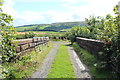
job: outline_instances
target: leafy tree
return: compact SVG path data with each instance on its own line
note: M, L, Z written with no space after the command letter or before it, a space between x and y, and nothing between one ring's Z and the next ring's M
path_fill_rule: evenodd
M16 53L15 49L16 45L15 42L12 41L16 39L13 37L13 35L15 32L15 30L11 24L13 20L11 16L7 14L3 13L2 8L1 10L2 3L3 5L3 0L0 0L0 63L3 63L1 64L0 65L0 79L7 78L12 78L13 77L12 73L10 73L8 69L6 69L1 65L4 65L5 62L15 62L16 56L16 55L15 51Z
M3 3L3 2L4 1L0 0L0 27L1 33L0 31L1 37L1 52L2 50L1 58L1 62L5 62L8 61L6 62L13 61L14 61L15 57L16 59L15 46L16 46L13 41L14 40L16 39L13 37L13 35L15 32L15 30L11 24L13 20L11 16L7 14L3 13L2 9L1 8L1 7Z
M99 68L107 70L113 70L113 72L118 74L119 77L120 75L120 67L119 69L120 63L120 44L119 46L120 42L120 13L118 12L118 8L120 8L120 6L116 5L114 8L114 11L116 15L115 17L111 16L110 14L106 15L105 19L104 17L97 16L99 17L90 16L90 17L88 20L87 18L85 19L87 24L88 24L88 26L77 28L79 27L76 27L72 29L70 30L72 31L67 32L67 35L69 39L70 39L72 43L75 41L76 37L92 38L95 39L105 41L105 46L104 51L106 51L102 53L100 57L101 59L99 66L98 64Z

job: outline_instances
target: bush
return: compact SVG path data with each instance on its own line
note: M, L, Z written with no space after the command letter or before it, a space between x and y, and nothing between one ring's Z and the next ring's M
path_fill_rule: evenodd
M97 59L96 57L91 54L93 53L90 53L87 51L81 48L78 44L79 43L74 42L72 46L73 46L73 48L77 53L79 57L84 63L85 64L87 65L90 70L91 76L97 78L112 78L116 77L115 74L112 73L112 71L108 71L105 69L106 63L103 62L98 60Z
M25 39L25 34L16 34L13 36L17 39Z
M116 5L114 8L115 15L116 14L118 15L114 16L114 17L109 14L106 15L106 17L102 17L98 16L99 17L91 16L90 16L88 20L86 17L86 23L89 25L84 27L78 27L80 26L72 28L71 31L70 31L65 34L69 36L68 37L71 41L72 43L75 42L75 38L78 37L90 38L91 39L101 40L105 42L104 48L104 52L100 58L102 58L100 63L98 64L102 66L101 68L112 71L113 68L113 72L114 72L120 76L120 68L118 68L120 65L119 60L120 62L120 44L119 46L120 42L120 29L119 31L120 25L120 15L118 11L118 8L120 8L120 6Z
M28 31L30 32L25 33L25 38L32 38L36 36L35 33Z

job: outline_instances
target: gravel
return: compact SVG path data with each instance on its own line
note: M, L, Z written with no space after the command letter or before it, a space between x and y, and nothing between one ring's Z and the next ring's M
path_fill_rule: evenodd
M68 46L68 51L70 55L71 60L73 64L74 70L77 78L84 78L82 79L87 78L91 78L90 73L89 75L89 70L81 61L76 53L73 49L71 49L73 48Z
M59 46L58 44L54 44L54 47L43 61L40 67L39 66L39 70L38 70L34 73L33 74L31 77L32 78L47 78L47 76L49 72L50 69L55 57L58 50Z
M64 44L65 46L65 42L52 42L54 43L54 47L46 57L43 61L41 65L37 71L33 73L34 74L30 77L33 78L47 78L47 76L49 72L53 62L58 50L60 44ZM73 47L68 46L68 51L70 55L70 58L72 62L74 69L75 75L76 73L76 78L83 78L81 79L87 78L91 78L90 73L89 75L89 70L81 61L75 52L72 48Z

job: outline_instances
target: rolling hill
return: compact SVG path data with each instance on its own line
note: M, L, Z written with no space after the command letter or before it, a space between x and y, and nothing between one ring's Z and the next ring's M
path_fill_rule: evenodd
M51 31L58 32L62 32L66 31L75 26L82 26L80 27L85 26L86 26L88 25L84 22L86 21L82 21L78 22L63 22L48 24L36 24L28 25L18 26L16 27L17 31L21 32L30 31Z

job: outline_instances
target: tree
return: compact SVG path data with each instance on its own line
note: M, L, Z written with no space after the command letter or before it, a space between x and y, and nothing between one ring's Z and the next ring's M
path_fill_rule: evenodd
M114 16L114 17L109 14L104 18L99 16L98 17L90 16L90 17L88 20L86 17L86 22L88 25L87 27L75 28L71 29L71 31L67 33L68 37L71 41L73 43L75 41L76 37L95 38L93 39L101 40L105 42L104 48L104 52L99 55L100 63L98 66L99 66L100 70L105 70L103 69L111 71L119 75L117 76L120 77L120 67L119 69L120 65L120 11L119 13L120 6L118 5L117 4L114 8L114 13L115 11L116 16Z
M15 57L16 59L15 46L16 46L14 42L12 41L16 39L13 37L13 35L15 32L15 30L12 25L11 25L13 20L11 16L7 14L3 13L3 12L1 8L2 4L3 4L3 0L0 0L0 27L1 33L0 31L1 39L1 49L2 53L0 59L1 57L1 62L5 62L14 61Z

